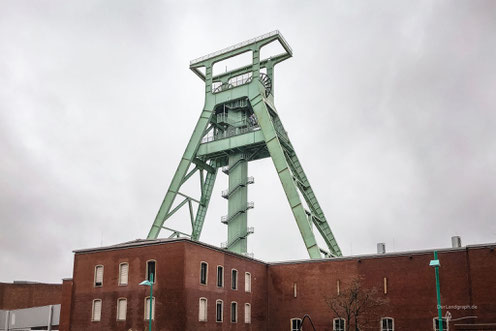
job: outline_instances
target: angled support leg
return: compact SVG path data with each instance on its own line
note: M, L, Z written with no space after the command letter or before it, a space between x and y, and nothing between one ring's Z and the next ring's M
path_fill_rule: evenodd
M185 151L177 169L167 192L147 237L149 239L156 239L158 236L165 220L165 217L168 213L183 182L189 168L195 156L205 131L211 118L213 110L213 106L205 104L206 105L198 121Z
M192 240L199 240L204 222L209 203L212 193L218 171L218 167L215 161L211 161L209 165L215 170L212 172L207 172L205 179L201 187L202 192L200 201L193 226L192 234L191 236Z
M285 156L292 173L296 177L297 187L305 200L312 213L315 217L310 217L313 223L320 233L332 255L341 257L342 253L336 240L329 226L323 211L315 195L307 177L293 147L289 138L286 134L282 122L277 114L273 119L275 126L279 128L279 134L283 135L289 148Z
M321 258L321 254L315 238L314 234L308 221L291 172L289 166L285 157L283 148L281 145L270 114L264 99L260 93L257 93L250 98L251 104L256 115L263 134L269 152L279 177L294 216L306 247L309 254L310 258Z

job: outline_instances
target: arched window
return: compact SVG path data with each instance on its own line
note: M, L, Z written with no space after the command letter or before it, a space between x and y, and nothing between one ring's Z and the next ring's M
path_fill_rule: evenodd
M237 290L238 282L238 271L236 269L232 269L231 280L231 286L233 290Z
M199 301L199 321L206 322L207 320L207 299L202 297Z
M381 320L381 331L394 331L394 319L389 317L383 317Z
M150 312L150 297L146 297L145 300L145 305L144 310L145 314L144 318L145 320L149 320ZM152 300L152 320L154 320L155 310L155 297L153 297Z
M223 320L223 301L221 300L217 300L216 303L216 322L222 322Z
M299 318L292 318L290 321L290 330L293 331L300 331L300 329L302 324L302 320Z
M434 327L433 328L434 331L439 331L439 320L436 316L433 320ZM444 318L442 318L442 321L443 331L448 331L449 326L446 319Z
M231 302L231 321L232 323L236 323L237 321L237 303L235 302Z
M251 274L248 272L246 272L245 275L245 292L251 292Z
M129 264L127 263L120 263L119 266L119 276L118 285L120 286L124 286L128 285L128 278Z
M207 262L202 261L200 265L200 284L206 285L207 284L208 270L208 266Z
M119 298L117 301L117 319L118 321L122 321L126 320L127 308L127 299L125 298Z
M101 299L94 299L92 305L92 316L91 320L95 322L99 322L101 319L102 301Z
M94 285L95 287L99 287L103 286L103 280L104 270L104 266L102 265L98 265L96 266L95 267L94 281Z
M157 279L156 268L156 261L154 260L149 260L147 261L146 274L146 279L150 281L153 279L153 283L156 283ZM153 274L153 277L152 276Z
M217 287L223 287L224 285L224 270L223 266L219 266L221 265L217 266Z
M341 318L335 318L333 321L333 331L345 331L346 324L345 319Z
M245 303L244 315L244 319L245 323L251 323L251 305L249 303Z

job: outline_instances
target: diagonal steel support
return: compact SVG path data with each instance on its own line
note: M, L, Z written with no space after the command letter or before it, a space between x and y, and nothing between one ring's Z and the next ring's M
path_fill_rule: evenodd
M215 170L212 172L207 172L205 179L201 187L202 192L201 194L200 203L198 207L195 219L193 223L193 226L191 238L194 240L199 240L205 219L206 214L208 209L209 202L212 194L218 170L216 161L211 161L209 165Z
M184 182L184 179L197 151L204 133L212 116L213 110L213 105L208 103L207 102L198 121L195 128L174 176L164 199L147 237L149 239L156 239L158 236L165 220L165 216L168 214L171 207L181 186Z
M280 142L267 106L262 95L263 92L260 87L259 91L254 91L250 98L251 105L257 118L265 139L266 144L271 157L284 190L304 243L311 258L321 258L321 254L314 235L309 223L294 181L286 159L284 155L284 151Z

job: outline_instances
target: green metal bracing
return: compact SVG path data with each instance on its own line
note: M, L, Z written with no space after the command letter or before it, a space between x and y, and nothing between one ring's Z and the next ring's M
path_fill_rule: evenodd
M284 151L279 139L267 106L262 95L256 94L250 101L260 124L261 129L264 135L266 144L289 203L308 252L311 258L321 258L320 250L318 246L313 232L309 223L295 184L288 164L284 155Z
M150 239L155 239L157 238L169 212L175 199L179 192L180 188L187 178L187 172L195 156L197 150L203 137L211 118L213 110L213 106L210 104L206 104L204 109L196 126L174 176L154 222L149 232L148 237Z
M201 197L199 205L194 223L192 232L191 239L195 240L199 240L200 235L202 230L208 207L209 202L212 194L214 185L218 170L216 163L216 161L211 161L210 165L215 169L214 172L208 172L204 181L202 175L200 179L201 183Z
M292 50L279 32L275 31L191 61L190 67L205 83L205 106L148 235L150 239L157 238L162 229L172 231L171 237L187 236L199 241L219 167L229 176L229 186L221 195L228 200L228 213L220 220L227 225L228 240L222 246L231 251L243 254L247 254L247 237L254 229L248 226L247 212L254 204L247 201L248 193L248 184L253 184L253 178L248 176L248 162L267 157L271 157L306 247L311 258L320 258L322 252L326 256L340 256L341 252L284 128L274 105L274 66L292 56ZM252 64L213 76L214 63L251 51L252 57ZM191 235L164 226L164 222L178 210L187 205L189 210L192 229ZM181 186L199 172L201 197L196 199L181 192ZM279 42L285 52L266 59L260 59L260 48L272 42ZM329 253L318 247L312 225L316 226L328 247ZM179 203L172 207L177 196L181 197ZM194 216L194 204L199 205Z

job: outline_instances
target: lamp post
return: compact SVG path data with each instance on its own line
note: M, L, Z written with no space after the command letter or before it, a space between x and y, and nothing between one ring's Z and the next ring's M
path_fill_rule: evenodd
M139 285L144 286L149 286L150 288L150 295L149 314L149 329L147 330L151 331L152 329L152 319L153 299L153 286L154 276L152 272L150 275L150 280L146 280L141 282Z
M440 331L443 331L442 317L441 298L440 291L439 272L440 262L438 258L438 254L437 251L434 251L434 260L431 260L429 265L435 268L436 290L437 297L438 319L438 327Z

